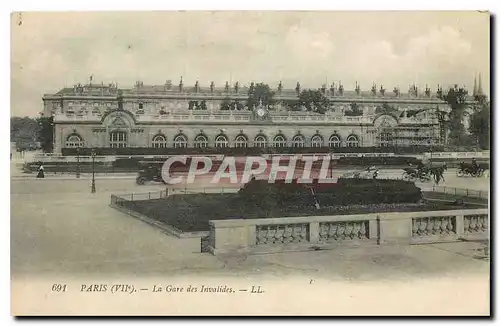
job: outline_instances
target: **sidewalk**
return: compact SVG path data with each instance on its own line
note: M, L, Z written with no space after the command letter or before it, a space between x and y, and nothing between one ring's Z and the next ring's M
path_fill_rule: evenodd
M36 179L37 173L31 173L33 174L11 175L11 179L18 180L33 179L42 180L47 179L70 180L80 179L87 180L92 180L92 174L80 174L80 178L77 178L75 174L54 174L46 173L44 179ZM95 177L96 180L115 179L129 179L131 180L136 178L136 174L119 173L111 174L97 174L96 172Z

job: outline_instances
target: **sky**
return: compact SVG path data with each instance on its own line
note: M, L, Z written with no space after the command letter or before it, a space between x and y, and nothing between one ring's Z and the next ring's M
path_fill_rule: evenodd
M281 79L285 88L294 88L298 80L304 88L319 88L322 84L342 81L344 88L353 90L357 80L363 90L369 90L374 82L390 90L397 85L405 93L409 85L415 83L423 90L426 84L435 92L438 84L446 86L455 84L464 85L472 92L475 74L481 73L483 89L489 95L490 47L489 14L478 12L381 12L283 11L165 12L37 12L14 13L11 17L11 116L37 116L43 106L42 97L44 93L54 93L65 87L71 87L76 83L87 83L91 74L95 83L118 83L118 87L131 87L139 80L146 84L163 84L170 79L175 86L182 75L185 86L193 85L198 79L201 86L208 86L212 80L220 87L230 80L247 86L250 82L264 82L275 88Z

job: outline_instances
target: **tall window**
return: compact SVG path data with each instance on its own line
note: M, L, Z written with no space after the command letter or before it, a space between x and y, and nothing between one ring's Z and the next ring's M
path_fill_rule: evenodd
M165 136L160 134L155 136L154 136L152 140L152 144L154 148L166 148L167 146L167 141Z
M357 136L355 135L351 135L347 137L346 142L346 146L349 147L359 147L359 141Z
M234 147L248 147L248 140L246 136L244 135L239 135L235 138Z
M319 135L314 135L311 139L311 146L314 147L323 147L323 138Z
M254 147L259 147L263 148L267 147L267 138L263 135L258 135L254 140Z
M178 134L174 139L174 148L187 148L187 139L184 135Z
M216 137L215 142L215 147L218 148L223 148L228 147L228 140L226 136L224 135L220 135Z
M330 148L341 147L341 141L339 136L337 135L332 135L329 139L329 146Z
M196 137L194 141L194 147L197 148L204 148L208 147L208 140L206 136L201 134L197 136Z
M381 132L379 136L379 145L382 147L388 147L393 145L393 136L392 132L385 130Z
M301 135L296 135L292 140L292 146L295 147L304 147L305 145L305 140L303 136Z
M287 145L286 138L282 135L278 135L274 137L273 142L274 147L286 147Z
M124 131L114 131L110 133L109 142L110 140L110 147L113 148L123 148L127 147L127 133Z
M75 134L73 134L69 136L66 141L66 147L69 148L73 148L84 147L84 143L82 139L79 135Z

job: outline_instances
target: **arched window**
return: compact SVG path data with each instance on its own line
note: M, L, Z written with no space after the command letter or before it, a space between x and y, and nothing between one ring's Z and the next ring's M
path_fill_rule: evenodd
M228 140L226 136L224 135L218 135L215 139L215 147L218 148L223 148L228 147Z
M278 135L274 137L273 142L273 146L276 147L286 147L287 145L286 138L282 135Z
M109 140L111 149L112 148L126 148L127 146L127 138L128 140L127 133L124 131L114 131L109 134Z
M267 138L263 135L257 135L254 140L254 147L258 147L263 148L267 147Z
M311 147L323 147L323 139L320 135L316 134L318 135L314 135L311 139Z
M240 134L235 138L234 147L248 147L248 140L246 136L242 134Z
M351 135L347 137L346 142L346 146L349 147L359 147L359 141L357 136L355 135Z
M329 146L330 148L341 147L341 140L339 136L334 134L329 139Z
M80 136L76 134L73 134L69 136L66 141L66 147L69 148L73 148L84 147L84 142Z
M179 134L174 139L174 143L173 141L174 147L175 148L186 148L187 146L187 139L185 135Z
M167 141L165 136L161 134L157 134L159 135L154 136L152 140L152 146L155 148L166 148L167 146Z
M208 147L208 139L205 135L201 134L197 136L196 137L194 141L194 147L197 148L204 148Z
M292 142L292 146L295 147L304 147L305 145L305 140L303 136L301 135L297 135L293 137Z

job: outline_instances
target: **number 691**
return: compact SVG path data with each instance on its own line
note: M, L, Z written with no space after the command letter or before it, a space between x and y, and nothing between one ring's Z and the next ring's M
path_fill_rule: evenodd
M52 287L52 292L65 292L67 287L67 285L57 284L53 284Z

